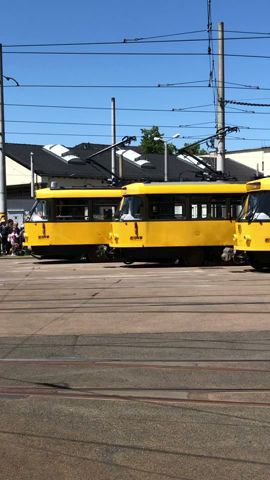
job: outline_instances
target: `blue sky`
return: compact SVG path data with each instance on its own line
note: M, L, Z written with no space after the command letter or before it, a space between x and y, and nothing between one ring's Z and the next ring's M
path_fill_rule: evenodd
M70 146L83 142L110 143L111 97L116 97L117 115L117 136L132 135L140 136L140 129L158 125L166 138L180 132L181 138L175 142L178 147L213 134L215 130L215 115L213 101L213 89L208 87L209 67L207 32L207 0L134 0L129 2L122 0L79 0L72 2L61 0L32 1L13 0L1 4L1 34L0 41L3 45L4 74L15 78L22 86L16 87L5 80L5 102L6 142L39 144L60 143ZM254 3L243 0L211 0L213 29L217 30L218 22L223 21L227 37L237 39L225 41L225 53L247 55L270 55L270 32L268 38L258 39L260 33L269 33L270 0L258 0ZM226 99L256 103L270 103L269 58L225 57ZM228 136L226 142L227 150L254 148L270 145L270 107L260 107L228 105L226 109L226 125L239 126L241 130ZM66 46L52 47L22 47L9 45L90 42L113 42L146 37L161 37L155 40L189 40L189 42L177 42ZM67 52L96 53L91 55L50 55L39 52ZM172 84L190 82L180 88L161 88L158 84ZM214 51L217 52L217 32L213 31ZM157 55L161 53L185 53L186 55ZM78 85L95 85L99 88L78 87ZM51 108L53 106L89 108ZM233 32L258 32L255 35ZM145 53L129 56L122 53ZM47 85L63 85L57 89ZM172 111L172 109L186 109L190 111ZM215 65L217 73L218 60L215 56ZM123 55L107 55L107 53L120 53ZM240 40L241 36L254 38ZM120 88L125 85L138 88ZM32 85L45 85L42 89ZM45 105L41 107L32 107L28 105ZM38 52L34 55L21 52Z

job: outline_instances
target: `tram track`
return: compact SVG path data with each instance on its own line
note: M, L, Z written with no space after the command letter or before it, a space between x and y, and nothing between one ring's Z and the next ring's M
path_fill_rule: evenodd
M204 360L199 361L183 360L184 361L160 360L144 361L140 360L130 361L126 360L67 358L50 359L42 358L6 358L0 360L0 368L11 367L22 368L23 375L19 375L20 370L17 370L16 378L10 378L7 374L1 377L2 383L7 379L9 383L0 385L0 400L39 398L49 398L96 401L107 401L142 402L160 404L193 404L224 405L243 405L249 407L255 406L260 407L270 407L270 389L268 380L270 372L270 362L263 360L214 360L210 361ZM78 375L82 374L82 369L88 371L91 379L91 374L96 368L100 371L107 369L118 370L151 370L167 372L171 371L202 375L207 373L220 374L267 374L264 383L259 386L252 384L248 386L238 387L231 376L230 385L222 386L206 386L197 387L193 384L177 387L169 383L162 386L151 385L123 387L123 384L113 386L107 383L102 386L94 385L87 385L74 386L70 383L63 383L58 379L62 377L59 368L71 368L74 376L74 370L78 369ZM26 367L46 368L50 374L57 372L57 381L43 381L41 372L41 381L35 381L27 378Z
M122 389L110 388L106 389L102 388L74 388L59 384L39 383L41 384L28 385L0 386L0 400L14 399L18 400L30 398L38 398L53 397L59 399L66 399L96 401L113 401L136 402L142 402L160 404L197 404L220 405L244 405L248 407L270 407L270 389L227 389L209 389L205 388L199 389L178 389L170 390L166 389L162 390L158 389Z
M270 360L206 360L202 361L190 360L184 360L176 361L170 360L160 361L156 360L140 361L107 360L81 359L66 359L26 358L4 358L0 360L0 366L14 365L18 366L23 365L37 366L36 365L52 367L58 366L87 368L92 369L96 368L127 369L164 369L190 371L230 372L265 373L270 373ZM243 362L244 366L247 362L251 364L256 364L260 363L265 364L269 364L269 368L251 367L238 366ZM196 361L200 365L193 365ZM226 366L229 362L231 366Z

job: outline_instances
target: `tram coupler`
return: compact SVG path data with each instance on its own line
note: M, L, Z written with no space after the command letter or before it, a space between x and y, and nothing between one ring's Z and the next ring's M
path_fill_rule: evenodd
M225 247L222 252L221 257L222 261L226 262L230 262L233 261L234 257L234 252L233 248L229 247Z
M245 252L234 252L234 255L233 260L235 264L240 265L247 264L248 262L247 256Z
M247 262L247 260L245 252L239 252L235 251L232 247L225 247L223 250L221 257L222 261L227 262L227 263L233 261L234 263L239 265Z

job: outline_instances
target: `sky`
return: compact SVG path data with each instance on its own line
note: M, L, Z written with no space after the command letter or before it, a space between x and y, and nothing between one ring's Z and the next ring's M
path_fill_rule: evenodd
M160 132L168 140L178 132L181 136L173 142L179 148L186 143L192 143L215 134L216 117L215 108L216 94L215 83L218 73L218 56L208 56L209 38L207 30L210 19L212 24L211 52L217 54L217 30L219 22L224 22L225 38L225 101L261 104L269 104L267 107L226 103L225 126L238 126L240 131L226 135L226 147L227 151L270 146L270 26L270 0L249 1L245 0L132 0L77 0L71 3L65 0L27 1L12 0L1 4L1 31L0 42L3 46L3 72L6 77L13 77L19 84L4 79L4 94L6 142L44 145L58 143L68 146L73 146L83 142L111 144L111 98L115 97L116 106L117 140L127 135L137 136L136 145L140 143L141 129L159 125ZM211 70L213 80L209 82Z

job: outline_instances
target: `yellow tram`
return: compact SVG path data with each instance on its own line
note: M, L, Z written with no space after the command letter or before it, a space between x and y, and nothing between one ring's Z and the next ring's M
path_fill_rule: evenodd
M232 245L236 218L240 213L242 201L246 190L246 184L210 182L180 183L135 183L122 188L123 197L117 219L112 222L112 230L110 236L110 245L125 263L131 263L135 261L178 261L185 265L200 265L210 261L219 261L224 247Z
M45 188L36 191L36 201L31 212L25 220L25 245L31 250L32 254L45 258L55 258L72 259L84 256L91 261L97 261L100 257L100 246L108 245L111 221L120 202L121 196L121 189L107 188Z
M247 195L244 202L242 211L236 223L236 229L234 237L234 249L236 257L247 258L248 262L257 270L270 269L270 178L261 178L261 179L253 181L247 183Z

